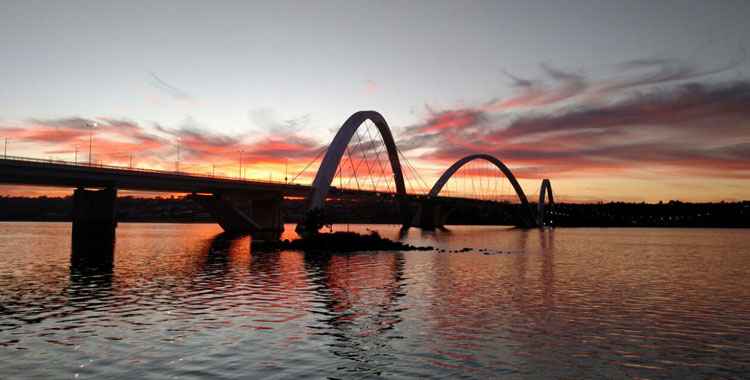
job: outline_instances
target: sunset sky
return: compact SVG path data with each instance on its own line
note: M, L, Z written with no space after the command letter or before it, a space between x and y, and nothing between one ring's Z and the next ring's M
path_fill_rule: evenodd
M252 175L262 179L300 170L327 144L346 117L359 110L377 110L387 119L399 147L430 184L454 161L470 153L489 153L501 159L520 177L528 193L535 193L542 178L550 178L556 193L569 201L614 200L655 202L660 200L709 201L750 199L750 1L555 1L495 2L443 1L240 2L142 1L97 2L4 1L0 19L0 139L7 140L7 155L71 160L87 161L90 128L94 125L93 160L127 166L131 156L138 167L174 169L179 141L182 169L206 172L215 164L220 172L235 173L240 150ZM0 194L17 194L18 188L3 186Z

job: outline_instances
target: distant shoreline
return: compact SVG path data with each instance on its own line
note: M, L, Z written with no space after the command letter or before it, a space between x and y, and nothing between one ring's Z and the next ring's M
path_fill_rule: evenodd
M547 207L546 220L551 220L553 225L560 227L604 228L613 227L623 228L627 227L712 228L750 228L750 202L690 203L671 201L659 204L615 202L592 204L578 204L562 203ZM122 223L180 223L184 224L215 223L215 219L197 203L186 197L154 198L140 198L124 197L118 198L116 219ZM72 198L56 198L0 197L0 221L11 222L70 222L73 209ZM398 224L402 221L398 205L376 200L369 202L360 201L355 202L345 199L333 199L326 203L326 216L329 221L338 224ZM529 211L517 204L503 203L494 204L479 203L462 205L451 212L448 221L449 225L514 225L521 214ZM305 203L301 200L286 200L282 212L287 223L296 223L305 217ZM536 204L530 204L531 211L536 213Z
M750 224L746 225L649 225L645 224L641 225L626 224L598 225L574 225L556 225L553 227L562 228L655 228L678 229L682 228L687 229L704 229L708 228L723 229L750 229ZM215 224L218 222L211 220L192 220L170 219L126 219L117 221L119 223L146 224L148 223L159 224ZM7 223L11 222L28 223L34 222L39 223L72 223L72 219L68 218L21 218L16 219L6 218L0 218L0 223ZM387 222L349 222L343 221L332 223L335 225L343 225L347 224L358 225L394 225L399 223ZM450 226L485 226L489 227L496 226L505 226L517 228L513 226L501 224L450 224L447 229L450 230ZM288 221L284 224L294 224L294 221ZM528 228L532 230L537 228Z

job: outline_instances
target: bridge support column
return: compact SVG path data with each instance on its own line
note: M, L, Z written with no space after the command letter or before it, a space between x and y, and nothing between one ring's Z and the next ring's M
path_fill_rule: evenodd
M72 219L73 219L72 234L73 249L76 250L79 246L86 245L90 245L96 242L110 243L115 241L115 231L117 226L116 213L116 208L117 190L114 188L106 188L102 190L87 190L83 188L79 188L74 191Z
M278 240L284 229L282 209L283 197L281 193L269 192L261 193L227 193L208 195L195 195L191 196L200 204L214 217L225 232L232 234L248 234L259 240Z
M437 228L442 228L444 227L450 212L447 208L447 206L434 200L428 199L420 202L413 219L412 220L411 226L417 227L426 230L433 230Z
M263 240L278 240L281 234L284 230L283 217L283 196L279 193L271 193L253 197L250 201L250 217L260 228L252 233L253 238Z

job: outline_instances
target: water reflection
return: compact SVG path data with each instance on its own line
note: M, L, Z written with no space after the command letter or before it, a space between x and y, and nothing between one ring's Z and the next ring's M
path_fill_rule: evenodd
M543 285L543 295L545 310L550 311L555 307L554 287L555 278L554 271L555 237L553 228L545 228L543 229L539 229L539 239L541 248L540 250L542 271L541 269L541 282Z
M63 314L72 315L86 310L93 302L106 304L111 297L113 283L114 267L115 243L114 239L90 239L82 240L73 239L70 255L70 270L68 292L68 301L65 305Z
M314 284L315 304L322 306L311 309L322 323L322 326L311 326L320 334L333 337L335 340L328 345L330 352L339 358L346 359L346 364L338 369L346 376L380 375L385 365L396 359L390 340L402 338L393 328L402 320L399 301L404 295L404 258L402 253L379 252L366 254L305 254L305 263L310 281Z
M70 277L72 282L80 281L87 282L92 286L98 287L106 284L111 287L111 282L114 269L114 261L115 243L114 239L74 239L71 245L70 258Z
M234 272L247 271L240 280L256 292L250 296L253 312L244 314L251 319L245 326L263 330L274 330L280 328L279 323L288 323L311 312L315 319L305 324L312 334L333 339L326 345L331 354L342 360L337 366L336 372L351 375L378 375L389 362L395 359L390 341L401 337L392 330L401 321L399 301L404 295L404 257L402 253L382 252L363 254L332 254L289 252L253 252L249 240L219 234L206 247L202 266L194 275L200 278L210 273L210 278L201 281L201 286L210 287L215 295L226 293L236 296L232 282L227 279ZM298 335L290 338L294 340L304 337Z
M4 224L0 225L0 325L0 373L4 378L55 377L159 378L170 377L369 377L582 378L743 377L750 362L750 312L746 280L750 274L749 240L742 231L710 230L595 229L520 230L488 227L450 227L450 231L421 232L413 229L401 237L413 245L433 245L442 251L313 255L300 252L253 252L250 239L227 236L211 225L120 225L116 246L73 247L68 224ZM353 230L379 229L384 237L397 238L399 227L352 226ZM456 253L466 246L476 250Z
M246 236L240 236L228 234L222 232L211 238L205 248L199 251L197 255L202 258L198 265L196 272L198 276L205 276L218 279L224 278L233 271L250 265L250 252L248 246L251 240ZM212 290L220 290L220 286L216 285Z

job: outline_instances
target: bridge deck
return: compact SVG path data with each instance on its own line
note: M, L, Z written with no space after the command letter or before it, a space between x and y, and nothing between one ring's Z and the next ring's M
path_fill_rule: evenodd
M287 195L306 196L310 190L310 186L272 182L243 180L214 176L205 176L188 173L125 168L92 164L74 164L69 162L33 160L15 157L0 159L0 183L62 187L115 187L119 189L149 191L195 193L209 193L217 191L280 191Z
M38 160L19 157L0 158L0 183L7 184L29 185L55 187L83 187L96 188L113 187L125 190L154 191L184 193L211 193L224 191L279 192L286 196L307 196L312 188L308 185L290 184L282 182L245 180L234 178L157 170L141 169L81 163L77 164L64 161ZM379 193L368 190L338 189L332 186L330 195L374 196ZM410 198L421 198L421 195L409 195Z

